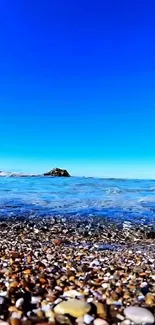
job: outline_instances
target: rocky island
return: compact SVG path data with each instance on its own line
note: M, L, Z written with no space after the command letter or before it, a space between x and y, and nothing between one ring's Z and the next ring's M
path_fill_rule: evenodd
M54 176L57 177L55 176L60 177L70 177L71 176L68 172L67 170L58 168L55 168L50 171L46 173L44 173L44 176Z

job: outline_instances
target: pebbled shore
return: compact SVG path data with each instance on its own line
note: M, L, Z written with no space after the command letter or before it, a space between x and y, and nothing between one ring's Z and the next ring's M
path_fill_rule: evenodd
M128 325L154 323L155 307L155 264L154 231L145 225L135 228L130 223L117 224L103 218L90 218L86 220L79 218L57 218L38 219L36 218L22 219L15 218L9 219L0 220L0 324L18 325L23 324L27 325L43 323L76 325L91 324L97 325L116 324ZM129 306L143 307L143 310L129 307Z

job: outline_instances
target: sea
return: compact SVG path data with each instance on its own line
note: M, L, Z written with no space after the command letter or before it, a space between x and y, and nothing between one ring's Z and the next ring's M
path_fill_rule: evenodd
M0 176L0 219L16 217L20 218L25 217L55 217L53 216L80 218L93 218L98 217L105 218L109 218L114 221L119 221L137 224L145 224L150 225L155 229L155 180L142 180L120 179L88 178L70 177L70 178L35 176L37 177L29 176Z

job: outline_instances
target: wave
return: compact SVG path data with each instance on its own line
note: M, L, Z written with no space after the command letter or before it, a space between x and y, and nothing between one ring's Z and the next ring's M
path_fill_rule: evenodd
M25 173L12 172L8 172L0 171L0 177L38 177L42 176L41 174Z
M68 178L42 177L42 175L36 174L30 174L6 172L0 172L0 217L11 216L33 215L34 214L38 216L52 216L56 215L71 216L92 217L100 216L104 218L108 216L114 219L127 220L150 220L151 223L155 219L155 180L154 183L147 181L139 181L139 182L132 180L125 181L113 179L82 178L74 177Z

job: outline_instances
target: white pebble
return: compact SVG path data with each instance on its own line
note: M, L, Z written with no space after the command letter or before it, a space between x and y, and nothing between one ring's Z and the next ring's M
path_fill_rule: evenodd
M100 264L101 263L97 260L95 260L90 263L90 267L95 266L99 266Z
M62 296L74 298L78 296L84 296L82 294L75 290L68 290L70 291L66 291L62 294L64 295Z
M8 266L8 263L4 262L6 263L3 263L3 266L4 268Z
M39 233L39 229L36 229L35 227L34 232L34 233L38 234Z
M121 323L121 325L130 325L131 323L131 321L127 319L125 321L124 319Z
M42 306L42 308L41 308L44 313L45 311L45 313L50 310L51 310L51 305L50 304Z
M31 299L31 303L34 304L40 303L41 299L41 297L39 296L32 296Z
M11 316L12 319L21 319L22 316L20 316L22 315L16 312L13 312Z
M56 305L60 303L61 301L62 303L62 299L60 298L59 298L55 300L54 303Z
M55 286L55 290L59 291L63 291L62 287L58 286Z
M144 295L140 295L139 297L138 295L138 300L141 301L145 301L145 296Z
M124 319L124 318L121 314L117 314L116 316L119 320L123 321Z
M99 318L98 318L94 320L94 325L109 325L108 322L103 319Z
M95 318L88 314L85 314L83 318L84 322L84 323L89 325L94 319Z
M151 324L154 323L154 317L152 313L148 310L144 308L135 306L131 306L124 309L124 314L126 318L131 320L132 321L136 324L145 323Z
M24 298L19 298L16 302L15 306L18 308L22 306L24 302Z
M143 288L147 286L149 284L146 282L142 282L140 285L141 288Z
M1 296L6 297L8 293L7 291L2 291L0 294Z
M103 283L102 286L102 288L107 289L109 287L109 283Z

